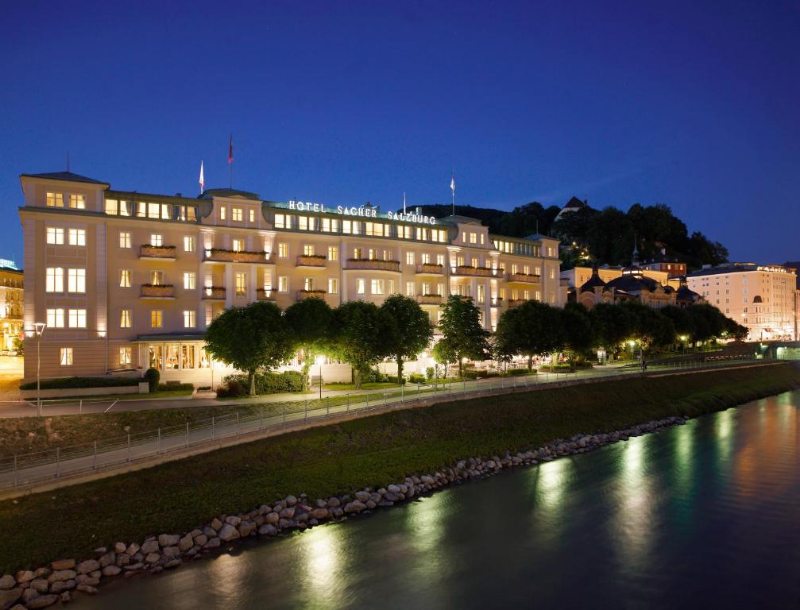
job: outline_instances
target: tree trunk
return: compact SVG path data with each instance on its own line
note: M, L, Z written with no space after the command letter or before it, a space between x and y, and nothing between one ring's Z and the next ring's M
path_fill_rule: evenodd
M361 385L361 372L359 367L353 366L352 369L353 378L355 389L360 389Z
M303 350L304 356L302 370L303 374L302 381L302 391L307 391L310 386L309 381L310 367L311 369L310 353L305 349Z
M401 356L397 356L397 374L399 386L403 384L403 360Z
M255 371L248 371L249 393L250 397L255 395Z
M532 369L532 360L533 356L529 354L528 357L528 366L527 366L529 373Z
M459 378L463 380L463 359L459 357L458 360Z

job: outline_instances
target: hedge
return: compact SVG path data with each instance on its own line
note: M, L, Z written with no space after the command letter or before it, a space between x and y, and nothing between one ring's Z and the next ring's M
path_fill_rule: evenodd
M139 383L139 378L119 377L68 377L66 378L57 378L41 380L40 389L60 389L81 388L134 386ZM36 381L25 383L19 386L21 390L35 390L37 386Z

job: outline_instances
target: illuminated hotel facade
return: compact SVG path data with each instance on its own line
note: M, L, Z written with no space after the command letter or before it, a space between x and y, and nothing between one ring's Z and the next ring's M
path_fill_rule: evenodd
M111 190L110 184L66 173L21 175L24 204L19 210L24 236L24 281L25 379L36 376L36 340L40 340L42 378L160 369L164 379L207 384L210 364L202 346L205 329L224 309L263 300L273 302L284 309L301 298L321 297L333 308L346 301L363 300L380 304L389 294L400 293L416 299L435 324L447 294L470 296L481 310L484 327L493 330L502 311L530 299L560 306L558 240L549 237L511 238L492 235L476 220L455 215L441 220L416 214L382 213L369 206L334 206L296 201L268 202L249 192L210 188L199 199ZM37 338L35 323L46 323L44 334Z

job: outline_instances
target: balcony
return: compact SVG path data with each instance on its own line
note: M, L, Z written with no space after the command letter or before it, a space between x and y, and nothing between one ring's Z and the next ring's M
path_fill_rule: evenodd
M509 273L507 276L507 282L524 283L539 283L541 279L540 275L520 273Z
M369 259L347 259L347 269L385 271L396 272L400 272L400 261Z
M442 275L444 272L444 266L439 264L434 264L424 263L416 266L416 274L437 275Z
M441 305L443 298L441 295L428 294L424 295L417 295L416 298L418 304L423 305Z
M325 295L327 294L327 290L299 290L297 293L297 301L302 300L310 298L319 298L324 299Z
M226 288L221 286L207 286L202 288L202 300L221 300L225 299L226 295Z
M490 306L493 307L502 307L503 303L503 298L501 297L498 297L490 299Z
M513 308L521 305L526 302L528 301L524 299L512 299L508 301L508 306L509 308Z
M257 301L269 301L271 302L276 300L276 290L266 290L263 288L257 288Z
M496 269L488 267L476 267L460 265L461 266L451 267L451 276L458 276L497 277L502 277L504 273L504 268L498 268Z
M174 299L174 285L160 284L156 285L152 284L142 284L140 291L140 298L145 299L167 299L169 300Z
M159 246L146 244L140 246L139 258L143 260L176 261L176 246Z
M297 255L296 266L299 267L324 268L326 267L327 257L323 255Z
M240 263L273 264L273 260L270 254L263 251L238 251L212 248L204 250L204 262Z

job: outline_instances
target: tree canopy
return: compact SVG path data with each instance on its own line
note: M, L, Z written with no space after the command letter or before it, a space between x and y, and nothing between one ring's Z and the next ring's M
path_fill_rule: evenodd
M482 327L481 322L480 310L476 307L471 298L455 295L450 295L445 303L441 305L442 311L439 328L443 336L439 343L443 345L437 349L442 356L446 355L458 362L460 376L463 376L463 359L483 360L489 357L489 345L488 338L490 333Z
M427 347L433 336L433 328L428 316L414 299L399 294L395 294L388 297L380 307L380 311L383 317L384 332L382 338L383 347L386 354L392 356L396 360L398 381L402 378L404 360L414 357Z
M503 356L518 354L526 356L528 360L528 368L532 369L532 360L534 356L543 355L559 350L564 343L565 336L559 309L537 301L526 301L520 305L504 312L499 319L495 336L497 352Z
M308 298L297 302L288 307L285 312L286 321L292 332L291 338L294 346L300 353L303 370L303 389L308 389L308 375L315 356L330 349L333 321L333 311L327 303L321 298Z
M360 389L363 376L369 369L387 355L383 339L386 329L384 318L375 304L362 301L353 301L342 304L334 310L334 322L335 332L332 349L340 358L352 366L354 383Z

